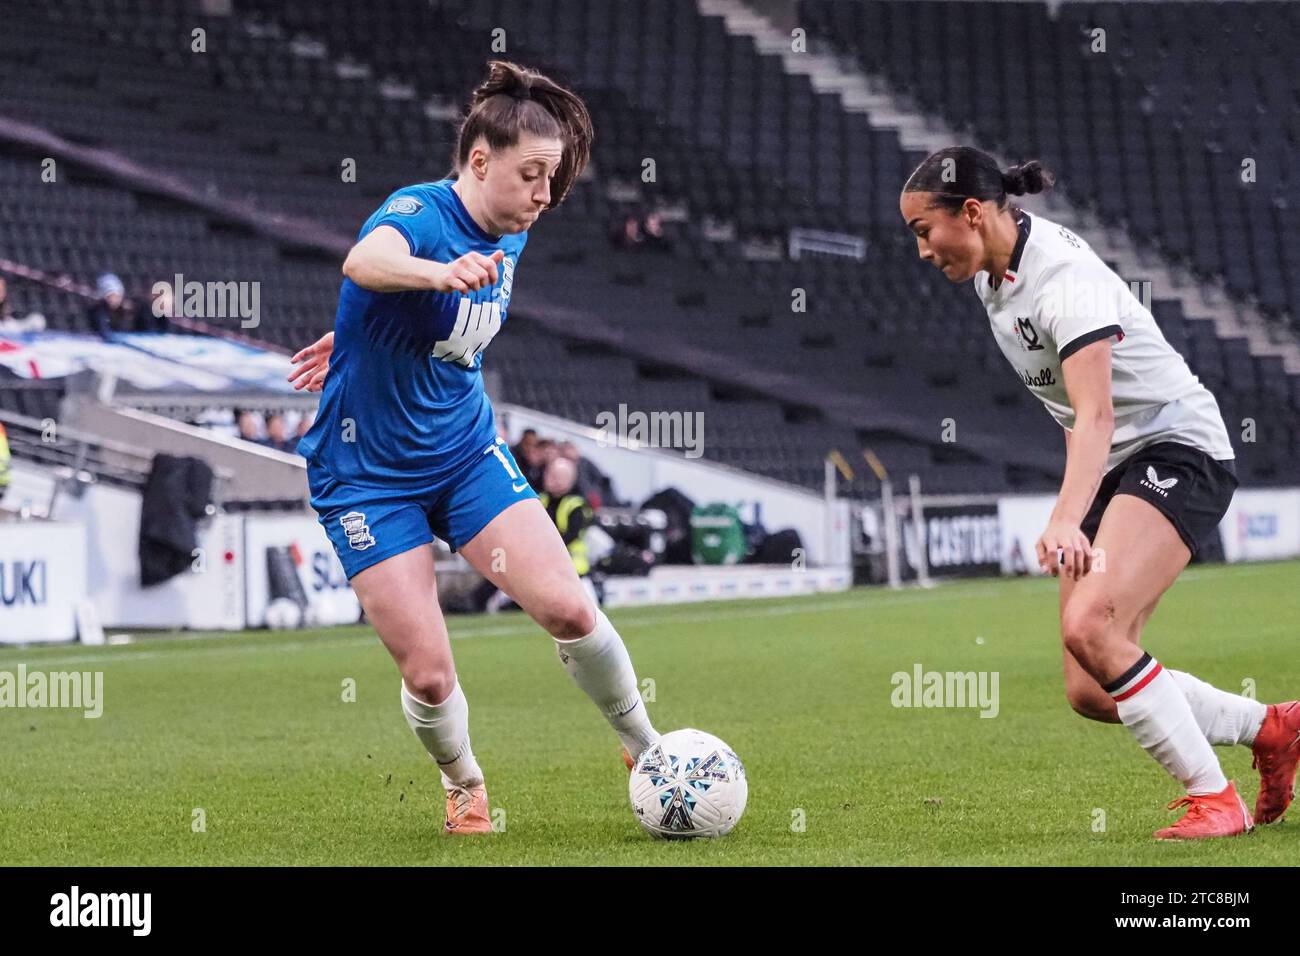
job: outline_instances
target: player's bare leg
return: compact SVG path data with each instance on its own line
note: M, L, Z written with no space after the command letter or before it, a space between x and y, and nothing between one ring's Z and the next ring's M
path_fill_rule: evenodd
M1064 683L1067 699L1073 709L1081 716L1100 722L1117 724L1121 722L1114 700L1080 664L1063 644ZM1135 645L1139 645L1143 627L1153 612L1158 602L1158 598L1139 614L1129 632L1129 638ZM1077 582L1064 574L1060 579L1060 615L1063 622L1065 610Z
M1187 673L1166 668L1176 679L1192 707L1200 727L1212 744L1251 744L1254 733L1247 734L1244 728L1239 736L1226 726L1228 717L1237 712L1241 705L1251 706L1247 699L1212 687ZM1121 723L1115 701L1078 662L1070 651L1063 646L1063 660L1066 695L1071 707L1081 716L1103 723ZM1143 631L1159 602L1157 598L1141 611L1130 628L1129 639L1135 646L1141 646ZM1076 582L1068 577L1061 577L1060 606L1062 616ZM1221 695L1232 700L1226 702L1213 695Z
M1073 586L1061 616L1063 643L1076 662L1113 699L1118 716L1144 749L1187 789L1187 796L1170 806L1188 806L1188 813L1172 826L1156 832L1159 838L1191 838L1232 835L1248 831L1254 825L1234 786L1226 780L1210 744L1176 678L1132 642L1134 629L1186 566L1191 554L1168 519L1149 503L1131 495L1118 494L1106 509L1093 546L1105 552L1105 570L1089 573Z
M1300 764L1300 700L1265 706L1251 699L1216 688L1186 672L1168 669L1191 706L1199 727L1212 745L1243 745L1252 747L1253 765L1260 773L1260 787L1254 815L1256 823L1270 823L1281 819L1293 798L1297 769ZM1072 708L1082 716L1104 723L1121 723L1114 699L1082 667L1068 649L1063 649L1066 694ZM1130 629L1129 640L1140 646L1143 629L1159 602L1158 598L1141 611ZM1067 577L1061 577L1060 606L1063 614L1076 582Z
M581 689L590 697L618 735L628 755L634 757L659 736L650 722L639 692L635 672L620 636L583 587L560 535L538 499L518 501L495 517L482 531L460 549L463 556L480 573L507 594L555 639L560 660Z
M356 574L350 581L370 621L396 663L402 678L401 703L406 720L440 769L442 783L447 793L446 832L459 834L492 832L482 772L471 750L468 728L468 704L457 680L445 622L438 603L432 548L426 545L386 559Z

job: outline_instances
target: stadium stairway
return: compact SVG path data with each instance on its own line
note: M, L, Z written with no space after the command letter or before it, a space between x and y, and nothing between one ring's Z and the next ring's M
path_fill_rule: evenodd
M1084 236L1122 275L1148 278L1162 296L1176 298L1188 314L1210 317L1223 337L1245 336L1254 356L1281 356L1288 373L1300 373L1300 283L1295 280L1300 233L1286 210L1300 204L1300 180L1290 173L1283 140L1300 135L1293 74L1286 66L1293 44L1281 38L1300 35L1300 11L1284 4L1218 4L1020 3L1012 10L990 2L798 0L792 18L808 31L810 49L829 55L784 58L790 68L805 69L820 59L847 101L870 111L887 110L907 143L926 151L969 140L992 152L1042 158L1059 176L1049 200L1028 198L1026 208L1050 207L1044 213ZM980 88L970 83L978 53L960 39L985 28L996 30L1016 52L1014 60ZM701 0L702 5L769 46L783 35L737 0ZM1194 47L1209 59L1205 71L1186 89L1169 49ZM1225 146L1230 142L1267 168L1264 181L1242 183L1240 158ZM942 69L919 75L913 64L919 49L942 49ZM1111 53L1093 50L1094 30L1103 24L1113 33ZM1268 10L1277 30L1259 31L1263 10ZM1186 198L1207 191L1197 203Z

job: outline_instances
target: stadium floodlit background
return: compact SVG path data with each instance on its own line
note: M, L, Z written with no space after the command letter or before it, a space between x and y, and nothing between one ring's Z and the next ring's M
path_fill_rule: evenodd
M977 297L920 262L896 207L904 178L934 148L971 143L1010 163L1038 157L1057 175L1056 188L1023 204L1077 231L1126 280L1221 404L1242 484L1206 562L1170 592L1150 638L1228 687L1257 687L1261 699L1300 696L1294 655L1300 491L1300 3L752 0L390 0L374 7L348 0L0 0L0 646L0 665L103 672L104 715L0 710L24 784L5 784L0 820L27 829L23 845L0 845L0 862L429 862L452 852L430 839L437 805L422 757L391 715L396 680L311 512L297 443L317 400L287 385L288 356L332 328L342 259L361 224L396 187L444 177L464 103L494 57L548 73L586 99L597 132L592 164L564 205L533 229L507 323L483 357L500 427L536 485L557 456L570 458L592 517L586 540L592 579L656 693L657 724L715 729L745 757L753 780L750 813L734 836L712 848L672 848L679 862L1094 862L1108 831L1137 862L1152 862L1139 808L1170 795L1136 752L1116 797L1111 773L1120 744L1072 715L1061 694L1054 583L1038 576L1033 554L1065 465L1061 432L1000 355ZM476 741L519 834L512 843L459 850L474 862L633 862L645 859L618 775L576 815L584 829L576 842L535 779L576 783L609 764L602 733L555 673L537 629L520 616L452 619L461 669L476 690ZM1001 673L997 719L891 708L889 675L914 666ZM496 610L503 602L444 550L439 585L450 611ZM1285 833L1269 832L1253 848L1197 847L1211 861L1273 862L1295 857ZM1054 773L1067 754L1085 783L1067 808L1009 770ZM525 740L512 720L521 694L548 706ZM216 739L184 728L205 704L222 707ZM836 739L833 755L807 753L816 739Z

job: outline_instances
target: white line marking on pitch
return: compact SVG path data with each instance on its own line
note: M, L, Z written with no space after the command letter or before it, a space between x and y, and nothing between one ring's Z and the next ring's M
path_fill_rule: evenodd
M619 628L630 629L752 618L760 618L872 609L931 602L989 598L1000 595L1000 589L994 586L971 588L961 584L943 585L933 591L913 588L901 592L867 593L858 597L787 605L729 608L725 606L709 611L679 611L690 604L631 607L611 610L617 615L644 615L643 620L624 619L618 623ZM266 650L295 651L326 647L368 646L376 643L377 637L373 633L346 637L326 635L309 640L280 643L258 641L229 646L202 647L181 654L227 654ZM140 644L106 646L101 651L65 656L14 658L13 663L23 662L35 667L82 663L108 664L118 662L156 659L170 655L162 650L123 650ZM459 626L451 636L453 640L538 633L539 627L529 620L516 624L485 626L467 623ZM1267 573L1288 562L1269 562L1258 565L1236 565L1194 568L1184 571L1175 583L1215 576L1239 576ZM209 634L183 635L156 639L162 641L225 641L230 639ZM1018 580L1027 582L1037 590L1056 586L1053 578L1036 576ZM0 657L0 666L9 666L9 660ZM791 595L792 599L812 597L816 595Z
M616 625L623 629L642 628L752 618L761 618L879 608L930 602L988 598L998 593L994 588L964 589L951 593L910 591L876 596L866 599L835 600L818 603L696 611L687 613L657 613L644 620L622 620ZM269 642L243 643L233 646L214 645L176 653L186 656L193 654L235 654L254 651L296 651L327 647L367 646L377 643L378 639L373 633L359 636L324 636L313 639L279 643ZM33 657L20 661L32 667L46 668L51 666L86 663L110 664L119 662L150 660L172 656L171 652L156 649L136 650L140 644L105 647L102 651L63 656ZM539 633L539 626L528 619L517 624L477 627L468 625L451 635L453 640ZM185 640L194 641L204 640L223 641L228 638L210 636L183 635L177 638L158 638L159 641ZM664 605L653 608L626 608L627 613L638 613L645 610L664 611ZM8 660L0 660L0 666L8 666Z

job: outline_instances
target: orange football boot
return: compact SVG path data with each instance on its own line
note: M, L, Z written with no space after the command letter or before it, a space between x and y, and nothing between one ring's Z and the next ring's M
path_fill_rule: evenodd
M1254 758L1252 766L1260 772L1260 787L1254 815L1257 822L1265 824L1281 820L1293 797L1298 764L1300 764L1300 700L1268 706L1266 715L1252 746Z
M1189 807L1184 816L1175 823L1154 833L1155 839L1194 839L1240 835L1253 829L1253 821L1249 812L1236 790L1234 783L1230 781L1225 789L1219 793L1207 795L1187 795L1171 803L1168 809L1173 810L1183 806Z
M480 834L493 832L485 786L480 784L476 786L462 787L453 786L447 790L446 820L444 827L445 832L456 834Z

